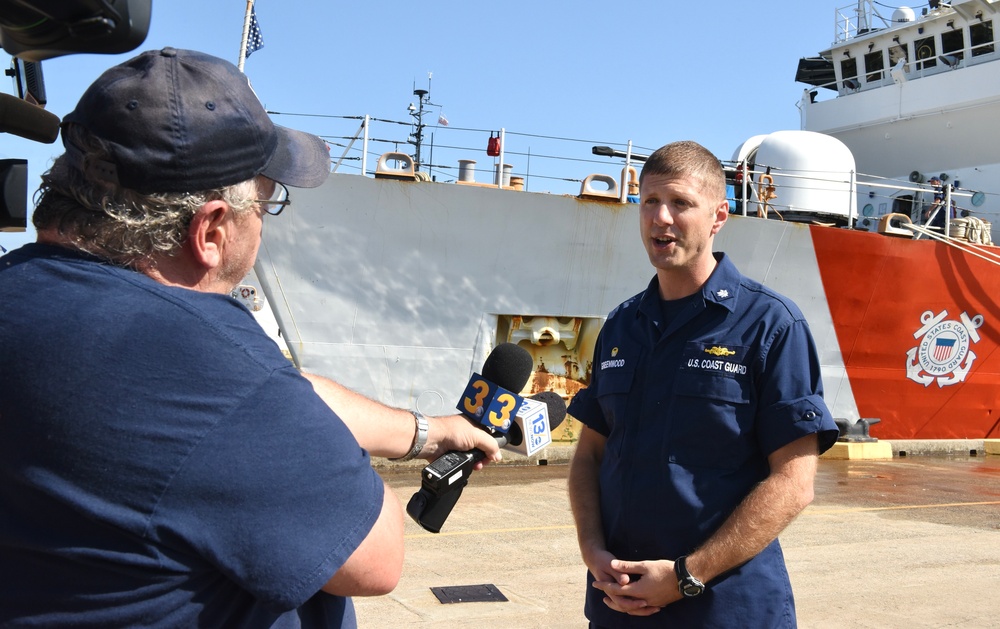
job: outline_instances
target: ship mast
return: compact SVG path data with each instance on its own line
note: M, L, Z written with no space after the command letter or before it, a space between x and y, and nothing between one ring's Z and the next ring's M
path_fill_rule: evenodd
M859 34L867 32L869 28L867 6L868 0L859 0L857 8L857 33Z
M426 111L427 106L438 106L431 102L429 96L432 73L428 72L428 89L414 89L413 93L417 98L418 105L410 103L407 110L414 119L414 130L410 135L408 143L415 145L414 164L415 171L419 172L421 169L421 149L423 141L423 130L425 126L423 122L423 117Z

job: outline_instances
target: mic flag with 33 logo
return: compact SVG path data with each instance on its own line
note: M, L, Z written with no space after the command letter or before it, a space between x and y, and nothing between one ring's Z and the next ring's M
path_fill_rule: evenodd
M507 434L516 415L518 410L524 402L523 397L499 385L488 380L479 374L474 374L470 380L459 402L456 407L460 412L479 424L492 433Z

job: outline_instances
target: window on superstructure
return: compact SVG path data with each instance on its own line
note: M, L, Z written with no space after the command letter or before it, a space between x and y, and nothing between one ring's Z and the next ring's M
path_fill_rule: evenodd
M964 32L961 30L952 30L942 33L941 38L941 51L942 57L948 58L944 61L949 65L954 65L952 61L956 62L964 59Z
M842 84L845 89L854 90L858 89L859 85L857 79L858 76L857 59L852 57L841 61L841 70Z
M983 22L970 24L970 41L973 57L994 52L994 41L992 20Z
M914 213L913 195L901 195L893 198L892 207L892 212L904 214L915 220L919 217L919 212Z
M914 41L914 46L916 51L917 67L918 71L936 66L937 64L935 43L933 37L919 39Z
M907 62L909 61L908 52L908 44L899 44L897 45L890 46L889 51L889 59L890 67L894 68L902 60ZM909 68L904 66L904 71L908 72Z
M870 83L880 81L884 75L884 58L883 51L879 50L864 55L864 64L866 73L866 81Z

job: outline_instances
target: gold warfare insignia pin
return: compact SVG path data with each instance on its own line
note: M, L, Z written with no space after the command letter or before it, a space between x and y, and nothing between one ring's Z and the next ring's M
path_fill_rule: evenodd
M736 352L722 347L714 346L706 349L704 351L715 356L730 356L735 355Z

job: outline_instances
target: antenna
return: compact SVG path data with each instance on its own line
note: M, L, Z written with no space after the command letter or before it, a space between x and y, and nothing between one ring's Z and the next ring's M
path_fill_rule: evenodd
M408 108L408 112L414 119L414 129L410 136L408 142L415 145L414 164L414 170L419 173L422 164L421 157L421 148L423 140L423 130L425 126L423 122L423 117L427 106L438 106L430 101L430 87L432 76L432 72L428 72L428 89L416 89L414 81L414 86L413 95L417 97L418 104L415 106L412 102Z

